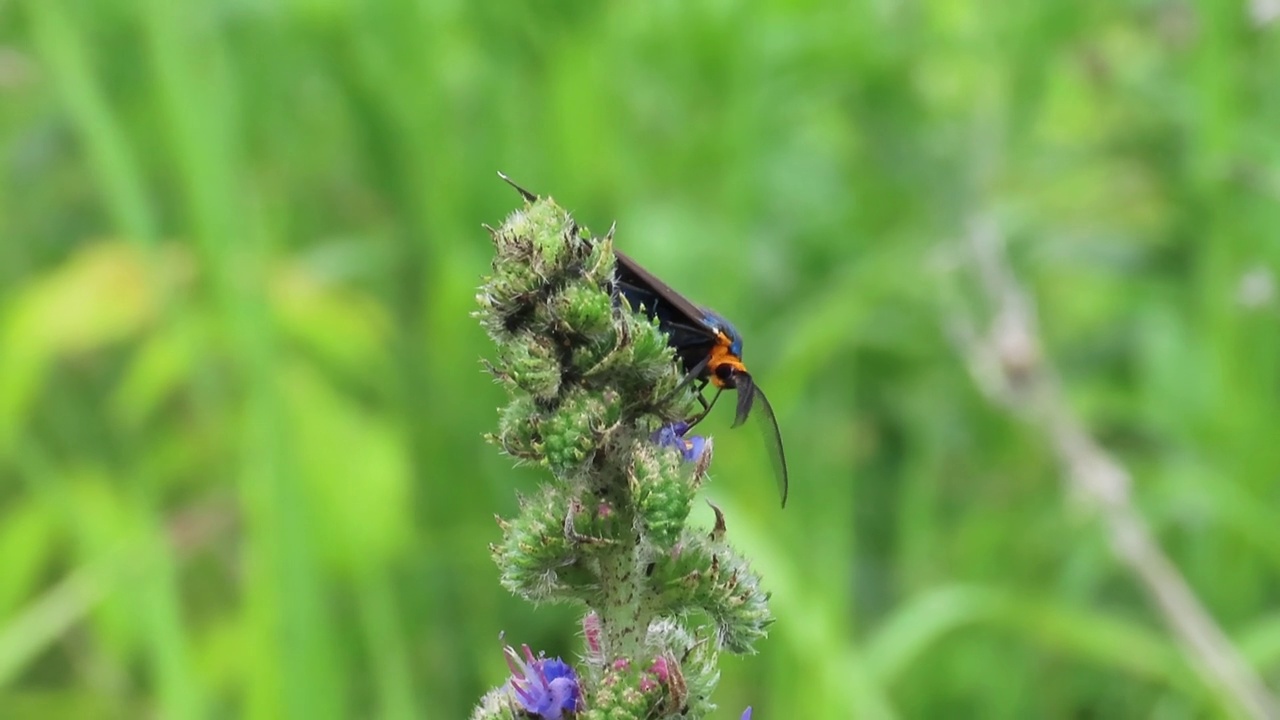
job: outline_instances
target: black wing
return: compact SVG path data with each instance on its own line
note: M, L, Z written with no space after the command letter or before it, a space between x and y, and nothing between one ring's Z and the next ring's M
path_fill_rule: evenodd
M789 477L781 435L774 412L766 396L748 375L743 374L738 377L737 391L739 395L738 411L735 426L747 419L753 409L757 409L754 415L756 424L760 431L769 452L783 508L785 507L789 489Z
M675 349L686 371L693 372L696 367L700 377L705 370L705 361L718 339L717 331L708 325L701 310L624 254L615 250L617 265L616 277L619 292L635 311L643 308L648 316L659 321L661 329L668 337L668 344Z
M617 277L620 288L629 300L636 299L643 301L650 298L656 302L644 302L649 313L658 317L660 321L670 324L680 329L697 333L714 340L718 334L706 322L703 311L665 283L650 273L622 252L614 249L617 262Z

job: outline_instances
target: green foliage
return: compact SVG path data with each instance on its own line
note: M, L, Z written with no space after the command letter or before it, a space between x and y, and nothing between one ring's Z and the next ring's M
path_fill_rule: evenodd
M461 718L504 671L498 632L572 660L581 650L569 607L532 610L501 588L487 545L504 541L492 515L515 516L514 482L535 504L542 467L517 473L481 436L511 431L495 413L505 394L475 363L492 348L469 314L492 251L478 225L512 207L495 169L551 191L593 228L617 217L620 247L680 291L728 316L746 337L746 362L773 400L791 461L791 500L779 513L764 447L720 406L698 430L715 435L714 482L702 491L726 512L733 541L767 582L776 621L758 656L724 665L716 716L829 718L1224 717L1232 705L1191 666L1089 515L1064 494L1050 446L982 398L945 337L948 310L952 242L979 218L1003 229L1072 407L1136 478L1132 494L1180 571L1267 682L1280 687L1280 530L1277 525L1280 407L1277 213L1280 39L1261 2L630 2L489 3L337 0L185 3L168 0L0 1L0 717ZM614 336L570 359L575 372L602 377L667 351L660 338L639 331L624 352ZM714 514L698 502L688 512L709 538ZM551 396L556 379L528 377L530 391ZM510 448L534 452L533 438L508 434ZM583 511L577 532L603 533ZM574 301L585 327L600 313ZM508 293L542 283L532 274Z

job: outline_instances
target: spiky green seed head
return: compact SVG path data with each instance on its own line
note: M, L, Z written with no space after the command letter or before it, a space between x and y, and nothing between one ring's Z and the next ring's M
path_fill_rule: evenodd
M546 468L550 479L521 504L516 516L498 520L502 538L490 548L504 588L533 602L573 602L588 609L587 654L582 689L586 704L576 720L651 720L704 717L710 710L720 651L751 652L771 620L758 577L724 541L724 526L710 533L689 527L693 497L703 481L711 455L709 438L686 437L695 399L660 323L631 308L616 291L612 235L597 239L548 197L527 203L491 233L496 253L492 273L477 295L479 321L498 347L488 369L511 395L489 439L518 461ZM503 688L485 695L472 720L521 717Z

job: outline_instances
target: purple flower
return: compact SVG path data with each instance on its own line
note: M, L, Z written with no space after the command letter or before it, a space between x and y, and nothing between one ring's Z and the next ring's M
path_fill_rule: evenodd
M517 702L529 713L544 720L558 720L583 709L579 681L573 669L559 658L549 659L540 656L535 658L528 645L522 645L523 659L508 645L503 651L512 674L508 684Z
M748 706L743 713L740 720L751 720L752 714L752 707Z
M651 439L660 446L679 450L682 454L684 460L688 462L695 462L699 460L707 448L707 438L699 436L684 437L691 427L687 422L679 421L662 427L653 434Z

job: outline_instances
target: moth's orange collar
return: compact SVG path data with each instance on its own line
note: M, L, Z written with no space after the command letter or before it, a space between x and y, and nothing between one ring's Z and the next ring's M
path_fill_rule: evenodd
M732 341L724 332L720 332L716 344L711 351L707 366L712 383L719 388L729 387L722 376L723 371L718 371L719 367L726 366L734 371L729 375L748 372L741 359L730 351Z

